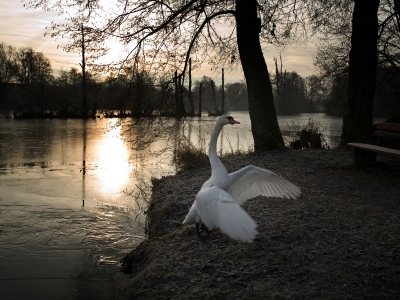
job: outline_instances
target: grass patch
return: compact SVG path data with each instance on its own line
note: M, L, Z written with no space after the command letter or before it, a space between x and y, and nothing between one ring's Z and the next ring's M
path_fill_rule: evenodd
M199 149L194 146L190 144L182 144L179 148L174 151L173 162L178 170L186 170L195 168L207 165L209 162L208 155L206 154L204 149Z
M234 156L242 156L253 153L253 151L249 149L250 150L237 149L229 152L223 153L224 154L220 155L220 158L228 158Z
M209 166L209 159L205 149L202 147L198 148L195 146L186 142L180 144L179 148L174 151L173 162L178 170L188 170L205 166ZM250 148L247 150L242 149L238 146L236 149L233 148L228 136L226 137L226 141L229 147L227 151L223 151L222 148L219 151L219 158L228 158L234 156L241 156L249 154L253 152L253 149ZM237 144L239 145L239 140Z

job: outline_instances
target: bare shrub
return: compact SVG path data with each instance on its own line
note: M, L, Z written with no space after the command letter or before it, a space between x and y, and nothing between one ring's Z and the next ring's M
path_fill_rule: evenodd
M289 133L289 147L294 149L315 148L321 148L328 149L330 148L323 136L322 131L326 130L326 126L323 126L319 120L309 117L306 121L299 118L295 118L289 123L287 125Z

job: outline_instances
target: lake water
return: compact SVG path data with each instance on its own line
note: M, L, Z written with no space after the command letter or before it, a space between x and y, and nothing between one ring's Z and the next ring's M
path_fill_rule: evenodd
M173 150L185 141L207 150L209 136L216 117L191 118L171 131L168 124L172 122L130 125L130 120L125 120L121 125L117 119L77 120L24 120L0 119L0 289L5 299L18 298L41 299L45 298L58 299L108 299L112 290L126 280L128 276L120 271L119 260L126 254L145 239L145 212L149 178L174 173L175 169L171 164ZM225 127L218 144L220 151L248 150L253 147L250 120L247 112L235 112L231 114L242 124ZM283 134L289 139L291 123L304 124L310 118L317 121L325 136L326 143L334 147L339 142L342 118L326 116L322 113L296 116L279 116L279 123ZM141 141L150 136L151 147L137 151L131 141L141 135ZM160 154L158 149L167 149Z

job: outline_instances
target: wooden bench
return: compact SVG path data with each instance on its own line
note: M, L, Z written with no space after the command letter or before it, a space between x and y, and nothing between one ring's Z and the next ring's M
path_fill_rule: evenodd
M351 148L352 152L352 162L355 167L361 167L376 164L376 153L384 154L400 158L400 150L375 145L359 143L347 143L347 146ZM378 140L378 145L381 137L395 139L400 141L400 124L390 123L379 123L374 135L379 137Z

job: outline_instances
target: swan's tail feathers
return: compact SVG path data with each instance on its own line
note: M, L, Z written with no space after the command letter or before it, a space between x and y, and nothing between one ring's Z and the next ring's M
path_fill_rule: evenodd
M199 217L197 209L196 202L194 202L185 218L182 224L186 225L191 224L197 223L196 222Z
M258 232L257 229L257 225L253 219L248 215L246 211L242 209L239 205L233 202L220 202L220 208L218 211L218 226L223 232L229 236L234 239L239 240L252 243Z
M232 198L227 192L215 186L212 187L204 188L203 187L196 197L197 209L203 223L210 229L217 225L225 234L234 239L249 242L253 241L257 233L257 225L254 221Z

